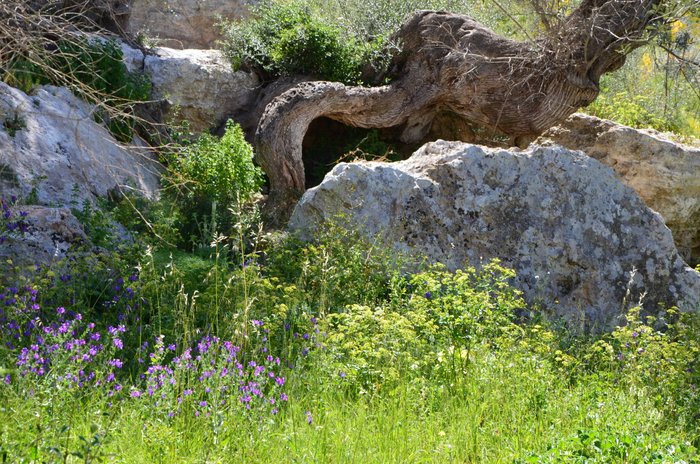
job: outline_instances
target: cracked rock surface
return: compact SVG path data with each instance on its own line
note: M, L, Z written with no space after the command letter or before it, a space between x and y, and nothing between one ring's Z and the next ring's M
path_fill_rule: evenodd
M700 263L700 147L683 144L670 139L665 135L652 130L639 130L584 114L574 114L562 124L549 130L538 140L539 144L558 144L570 149L582 150L588 155L611 167L622 182L635 190L648 206L662 215L667 226L672 230L675 243L684 259L692 264Z

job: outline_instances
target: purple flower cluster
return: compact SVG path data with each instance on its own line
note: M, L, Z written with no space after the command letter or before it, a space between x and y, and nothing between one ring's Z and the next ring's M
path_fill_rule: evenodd
M292 337L300 350L299 352L303 358L307 357L312 349L323 349L323 344L319 341L328 334L320 332L318 321L317 317L311 317L309 321L311 324L311 329L304 333L296 332L292 332ZM285 324L285 331L290 331L291 329L290 324Z
M162 336L155 340L153 351L147 356L152 362L143 375L144 387L142 391L134 387L131 393L132 397L152 400L156 409L167 413L168 418L191 410L195 416L209 416L212 412L238 408L248 412L277 414L281 403L289 400L283 389L286 380L282 373L280 358L269 355L257 359L230 341L226 341L213 336L206 336L199 340L194 348L187 348L167 362L168 353L177 350L173 343L167 346L167 350Z
M112 293L110 299L104 303L105 308L115 312L120 322L125 323L129 320L129 316L136 311L143 302L141 298L137 298L139 278L137 274L131 274L126 282L121 276L115 279L112 286ZM137 318L132 322L139 322Z
M4 384L12 385L16 374L23 378L62 386L63 390L92 388L102 390L111 400L149 401L154 410L171 417L181 413L207 417L215 412L234 409L255 418L265 414L277 414L288 398L284 390L286 382L284 362L269 352L268 331L263 321L253 320L255 346L244 349L232 342L213 336L204 336L191 347L167 343L162 335L150 342L143 341L138 349L129 349L129 342L138 337L140 326L132 326L133 306L127 306L115 324L100 329L81 314L63 307L42 311L36 288L6 288L0 295L0 339L14 356L15 373L2 379ZM115 290L119 300L137 301L136 297L125 297L124 281L118 279ZM304 346L313 340L313 336L294 334ZM138 360L127 367L124 359ZM127 378L134 380L124 383Z
M120 368L115 364L105 364L105 357L113 351L103 343L104 337L96 328L95 324L84 321L82 315L61 307L57 308L51 318L41 312L41 308L37 301L37 291L30 286L22 289L9 288L0 294L0 330L5 346L16 353L14 362L18 374L23 377L42 378L71 388L96 387L113 383L115 379L114 370ZM5 382L10 383L12 378L6 378Z

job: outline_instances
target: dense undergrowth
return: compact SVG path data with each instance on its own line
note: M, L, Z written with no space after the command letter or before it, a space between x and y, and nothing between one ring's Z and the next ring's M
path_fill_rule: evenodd
M261 232L252 200L261 180L238 128L232 124L222 140L206 137L185 148L190 153L207 153L201 160L171 160L168 188L159 203L141 205L136 220L126 198L103 211L84 207L78 214L102 252L82 252L49 266L3 264L0 298L0 458L6 462L631 462L698 462L700 443L700 337L697 317L666 310L659 320L642 318L635 307L628 310L627 324L606 335L594 336L555 326L540 309L527 305L510 283L514 274L496 261L453 273L397 253L332 224L311 243ZM21 201L4 199L1 240L21 240L24 228ZM105 232L116 218L127 224L136 239L125 242ZM192 221L209 225L193 228Z

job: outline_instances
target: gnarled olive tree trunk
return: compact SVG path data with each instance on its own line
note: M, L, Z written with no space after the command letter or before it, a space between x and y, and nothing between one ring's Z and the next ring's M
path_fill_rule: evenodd
M401 138L404 142L419 142L429 131L437 114L448 111L472 125L509 137L517 144L523 144L564 119L579 108L590 104L599 93L599 80L602 74L619 68L624 62L624 54L643 44L643 38L658 0L585 0L574 12L544 38L531 42L519 42L502 37L468 17L443 12L419 11L408 19L393 38L402 45L402 51L394 57L390 84L380 87L354 87L332 82L304 82L280 95L267 106L256 131L257 159L271 180L267 214L283 224L305 187L302 142L310 122L319 117L325 117L353 126L367 128L402 127Z

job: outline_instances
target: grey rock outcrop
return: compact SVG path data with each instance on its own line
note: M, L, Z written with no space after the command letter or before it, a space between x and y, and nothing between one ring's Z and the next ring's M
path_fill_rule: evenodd
M34 264L46 264L63 258L70 249L76 245L89 243L81 225L68 208L54 208L42 206L23 206L12 208L14 224L21 220L22 227L10 232L4 231L0 232L0 240L2 244L0 248L0 268L6 264L6 260L12 260L14 265L23 266Z
M133 192L151 198L157 196L159 181L158 167L145 151L120 146L104 126L95 122L95 107L79 99L66 89L50 86L40 87L32 97L0 82L0 190L6 198L12 195L25 199L32 197L35 203L53 206L65 206L105 196L116 190Z
M564 123L548 131L536 143L555 143L571 149L582 150L588 155L613 168L623 183L636 191L649 207L661 214L666 224L672 230L677 249L688 262L700 264L700 148L678 143L657 132L649 130L639 130L583 114L574 114Z
M219 50L178 50L167 48L154 48L146 56L140 51L123 44L124 62L130 71L138 70L148 74L152 83L152 98L156 100L165 99L170 105L169 111L164 115L166 119L185 120L189 121L191 130L201 132L220 125L230 116L238 112L246 110L256 97L260 81L254 74L241 71L233 72L230 64Z
M217 25L220 18L231 20L246 17L248 12L247 2L243 0L131 0L129 19L126 28L127 32L134 34L142 33L148 37L159 39L160 45L180 49L194 48L207 49L213 48L221 37Z
M496 257L519 273L515 283L530 302L543 302L556 315L575 325L583 319L588 327L601 329L613 326L624 311L623 306L636 304L641 296L646 309L657 311L659 303L691 311L700 310L700 274L688 267L676 250L670 232L658 214L649 209L635 193L619 181L611 169L584 154L559 147L514 151L491 149L461 143L438 141L424 146L405 161L394 163L367 162L337 165L319 186L306 192L295 210L290 223L290 229L309 235L320 223L340 215L368 236L379 236L399 250L423 254L454 269L467 264L476 265Z

